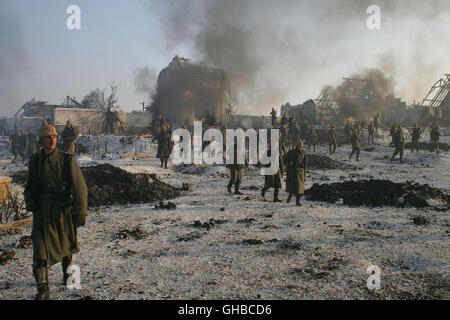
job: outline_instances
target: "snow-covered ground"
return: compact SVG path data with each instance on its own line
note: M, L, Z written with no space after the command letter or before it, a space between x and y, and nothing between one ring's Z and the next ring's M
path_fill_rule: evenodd
M169 160L169 169L159 168L159 159L122 159L116 154L109 154L103 159L85 155L77 157L81 166L99 163L109 163L132 172L154 173L163 181L178 187L187 181L192 187L173 201L177 210L154 210L154 203L135 205L105 207L91 210L86 226L79 229L81 253L74 256L74 263L80 267L82 288L70 290L61 286L62 276L60 263L51 267L49 274L52 299L77 299L88 296L98 299L406 299L450 299L450 294L450 213L412 208L401 209L392 207L372 208L362 207L352 208L347 206L302 200L304 206L296 207L294 202L272 203L272 191L267 192L266 201L259 196L264 180L255 167L245 171L241 197L226 193L228 170L221 166L202 168L201 174L187 174L175 171ZM349 146L339 147L333 157L345 163L357 165L357 170L316 170L308 172L306 189L314 183L327 183L349 179L387 179L397 182L411 181L428 184L450 193L450 152L435 154L425 151L411 154L409 150L405 151L406 163L390 162L393 148L388 146L387 132L376 139L374 152L362 152L358 163L348 160ZM33 250L16 247L20 238L31 233L30 225L13 234L0 234L0 248L13 248L18 259L0 267L0 299L33 299L36 290L31 268ZM11 164L11 156L2 143L0 153L0 175L10 175L13 171L25 169L24 165ZM368 290L366 268L375 264L381 269L380 290ZM116 235L123 229L133 230L138 227L146 233L145 239L122 239ZM414 225L412 217L423 216L431 222L427 225ZM156 144L146 146L146 150L156 155ZM316 148L317 154L327 154L327 146ZM288 197L284 190L279 193L282 201ZM441 142L450 143L450 137L441 137Z

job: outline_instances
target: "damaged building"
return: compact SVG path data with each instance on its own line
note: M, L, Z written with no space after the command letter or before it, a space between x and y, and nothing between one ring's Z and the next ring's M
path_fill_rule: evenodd
M169 65L160 72L157 82L157 88L153 103L147 110L152 111L154 115L161 114L170 121L179 126L184 125L193 125L194 121L203 119L208 124L220 124L226 122L227 93L229 89L229 83L226 75L224 71L220 69L214 69L201 65L192 63L189 59L181 58L177 54L169 64Z

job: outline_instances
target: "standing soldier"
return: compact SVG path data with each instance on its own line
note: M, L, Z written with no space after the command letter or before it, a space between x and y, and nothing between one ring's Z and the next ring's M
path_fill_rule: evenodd
M66 122L66 126L64 129L61 134L61 139L63 143L63 151L69 153L74 154L74 143L77 138L78 134L77 128L73 127L71 120L70 119Z
M279 190L282 186L282 184L283 172L284 172L282 159L281 152L279 152L279 166L277 172L273 175L265 175L264 186L261 192L261 195L264 199L266 191L271 188L274 188L274 193L273 202L283 202L278 198ZM271 145L272 144L268 143L268 151L267 156L270 157L271 155ZM268 167L270 167L270 163L266 165L263 166Z
M300 131L294 116L292 116L289 123L289 137L291 148L295 148L298 143L298 142L300 139Z
M403 159L404 147L405 143L403 131L400 124L398 124L394 132L393 137L393 141L395 149L391 159L392 162L394 158L397 154L400 154L400 162L403 163Z
M360 149L361 151L362 143L361 138L360 131L355 128L352 132L351 139L352 146L352 150L349 156L349 160L351 160L352 156L356 153L356 161L359 161Z
M286 114L284 114L281 119L281 121L280 125L283 126L285 123L286 127L288 124L288 120Z
M62 261L63 281L65 286L69 276L67 270L72 260L72 255L80 252L77 236L77 228L84 225L88 214L87 207L87 187L81 171L73 155L61 151L56 148L57 133L55 128L45 122L39 131L39 141L43 146L42 150L32 156L29 163L27 180L24 192L24 196L27 210L33 212L32 240L33 246L33 271L37 284L38 292L35 299L50 299L50 291L48 285L48 267Z
M390 131L391 140L391 144L390 144L391 146L394 145L394 136L396 129L396 128L398 125L397 123L393 123L391 126Z
M11 151L14 156L14 158L12 161L12 163L16 162L19 151L19 135L18 130L16 127L14 133L10 135L11 145Z
M20 156L23 158L24 162L27 158L29 142L28 141L28 137L26 134L24 129L21 130L21 134L19 137L19 144L18 149Z
M344 130L345 132L345 133L347 140L347 144L350 144L350 140L352 129L351 125L349 120L348 119Z
M167 129L167 125L163 125L162 130L159 135L152 140L153 142L156 138L158 143L157 154L157 158L160 158L161 166L162 169L163 167L167 170L167 165L168 159L170 156L172 150L172 146L171 135Z
M411 145L411 153L413 153L413 149L416 148L417 152L419 152L419 142L421 134L421 130L417 122L415 125L413 129L411 134L412 138Z
M439 126L437 122L435 122L431 128L430 131L430 137L431 151L436 151L436 153L439 153L439 149L440 131Z
M373 121L370 121L368 127L368 142L369 144L371 139L372 141L372 145L374 142L374 136L373 138L374 130L374 126Z
M30 157L34 154L39 150L39 146L37 138L33 133L31 128L29 131L28 138L28 156Z
M330 155L334 154L337 146L337 135L335 129L335 124L332 124L330 128L329 135L329 149Z
M285 123L283 123L281 127L279 132L280 134L280 143L283 156L285 155L286 151L289 147L289 139L288 135L287 124Z
M227 164L226 166L230 171L230 179L227 188L228 193L232 193L231 189L234 183L235 189L235 190L234 194L241 195L243 194L239 191L240 184L242 183L242 179L244 171L244 165L247 165L247 160L245 159L244 163L238 163L238 146L237 139L235 139L234 148L234 154L233 163L231 164ZM242 148L240 150L245 152L244 142L241 145Z
M289 203L293 194L297 195L296 196L296 205L301 207L300 198L304 193L304 188L305 180L307 169L307 157L306 153L303 149L304 141L298 140L296 148L289 151L286 156L286 167L287 172L286 189L288 193L287 203Z
M308 152L310 149L311 145L313 145L313 152L315 152L315 150L318 139L317 133L313 125L311 125L308 137L309 138L308 141L309 145L308 146Z

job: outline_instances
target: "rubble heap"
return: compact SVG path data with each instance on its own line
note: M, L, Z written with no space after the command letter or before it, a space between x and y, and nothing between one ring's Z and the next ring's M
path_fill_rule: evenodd
M383 206L406 207L429 207L436 210L450 210L450 196L438 189L433 188L426 184L422 185L410 182L402 183L396 183L389 180L380 180L370 179L372 180L346 181L342 183L322 184L315 184L309 189L305 191L305 195L308 200L334 203L341 199L344 205L378 207Z
M355 170L356 168L355 166L346 164L336 160L324 155L310 154L309 153L307 157L308 165L308 169L318 170L317 169L323 170L344 169Z
M96 166L84 167L81 168L88 188L88 207L95 207L105 205L118 205L142 203L153 202L158 202L164 200L172 199L178 196L180 189L171 186L157 179L155 174L149 174L143 173L133 174L109 164L101 164ZM24 184L26 180L26 171L21 171L12 176L13 182Z

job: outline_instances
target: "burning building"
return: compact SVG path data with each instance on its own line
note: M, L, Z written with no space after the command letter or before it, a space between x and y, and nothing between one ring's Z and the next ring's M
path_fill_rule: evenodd
M218 124L226 122L227 93L229 89L229 83L224 71L219 69L212 69L205 66L192 63L187 59L175 56L168 66L160 72L157 82L157 88L153 103L149 109L155 114L162 114L164 118L178 125L193 125L193 121L202 119L209 124Z

